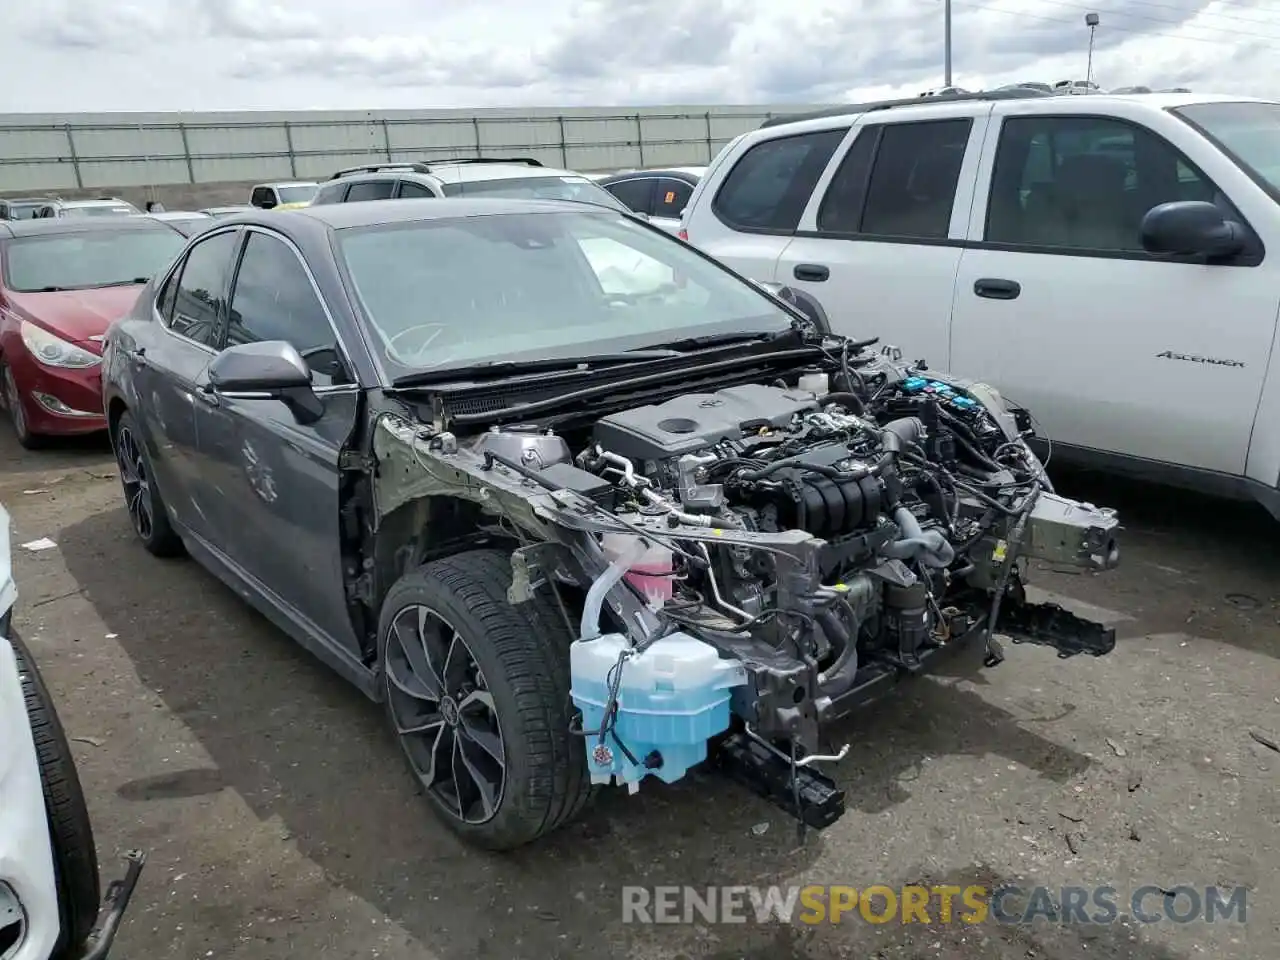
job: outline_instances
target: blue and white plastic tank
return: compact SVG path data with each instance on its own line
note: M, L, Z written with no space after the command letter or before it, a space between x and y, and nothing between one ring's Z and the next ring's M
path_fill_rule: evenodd
M609 701L610 678L623 652L632 646L621 634L606 634L594 639L574 641L570 651L572 700L581 711L589 771L592 783L624 782L632 793L647 774L672 783L707 757L707 740L729 728L731 688L747 683L746 672L739 662L722 658L714 647L686 633L676 631L624 660L617 700L618 707L613 734L607 735L603 744L589 732L599 730ZM656 767L647 766L645 760L657 752L662 762ZM637 762L630 760L617 742L623 743Z

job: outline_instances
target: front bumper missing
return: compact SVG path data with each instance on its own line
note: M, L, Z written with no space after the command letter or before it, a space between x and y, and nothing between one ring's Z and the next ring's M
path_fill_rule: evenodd
M127 867L123 877L110 883L104 896L100 909L97 923L78 953L74 955L77 960L104 960L108 955L126 910L135 890L146 859L145 852L134 849L125 855Z

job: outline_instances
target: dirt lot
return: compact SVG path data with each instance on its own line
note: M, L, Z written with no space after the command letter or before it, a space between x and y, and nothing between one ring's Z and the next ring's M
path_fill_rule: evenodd
M1059 661L1046 650L1018 648L993 672L963 664L950 675L905 686L898 698L847 727L852 750L837 772L849 788L849 813L835 827L798 848L792 823L764 803L710 777L604 798L586 819L534 849L499 858L467 850L431 820L374 708L190 561L155 561L132 538L110 455L101 443L78 443L26 454L0 429L0 497L14 516L19 603L16 622L45 670L77 753L106 862L131 845L147 848L150 860L115 954L122 958L285 957L484 958L636 957L783 960L790 958L1131 958L1280 957L1280 756L1249 736L1280 737L1280 529L1259 510L1082 476L1059 476L1062 491L1118 506L1127 524L1123 569L1103 577L1041 573L1037 585L1119 626L1122 644L1110 658ZM1137 886L1246 886L1247 922L1074 925L873 925L855 915L839 925L721 924L623 924L621 885L921 883L1115 886L1122 906ZM20 545L44 536L57 547L33 552Z

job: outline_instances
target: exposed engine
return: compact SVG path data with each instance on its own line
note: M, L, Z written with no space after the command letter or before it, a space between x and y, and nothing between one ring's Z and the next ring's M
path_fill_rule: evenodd
M1115 633L1055 606L1027 604L1022 587L1027 558L1101 571L1118 563L1115 512L1059 497L1027 442L1031 420L988 386L941 376L873 354L850 364L847 349L840 362L766 383L748 383L616 411L596 419L585 436L535 425L491 429L472 447L488 466L552 493L554 518L574 553L595 552L604 571L591 575L573 659L574 699L582 711L592 777L635 785L649 773L671 781L711 753L725 770L814 826L825 826L842 811L842 794L811 765L844 755L826 744L828 724L874 696L889 680L921 670L926 661L972 639L985 644L988 666L1004 659L995 635L1054 646L1062 656L1109 653Z

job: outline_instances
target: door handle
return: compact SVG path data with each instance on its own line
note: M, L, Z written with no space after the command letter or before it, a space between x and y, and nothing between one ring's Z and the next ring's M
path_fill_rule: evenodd
M145 357L145 347L141 347L136 349L126 351L126 355L136 368L144 368L150 364Z
M826 265L802 263L796 265L793 269L793 276L798 280L814 282L822 282L827 280L830 275L829 269Z
M973 289L977 296L990 299L1007 300L1014 300L1020 295L1021 287L1018 282L1006 279L984 278L975 281Z
M215 407L220 405L221 400L217 393L211 389L204 387L199 387L189 392L191 396L209 406Z

